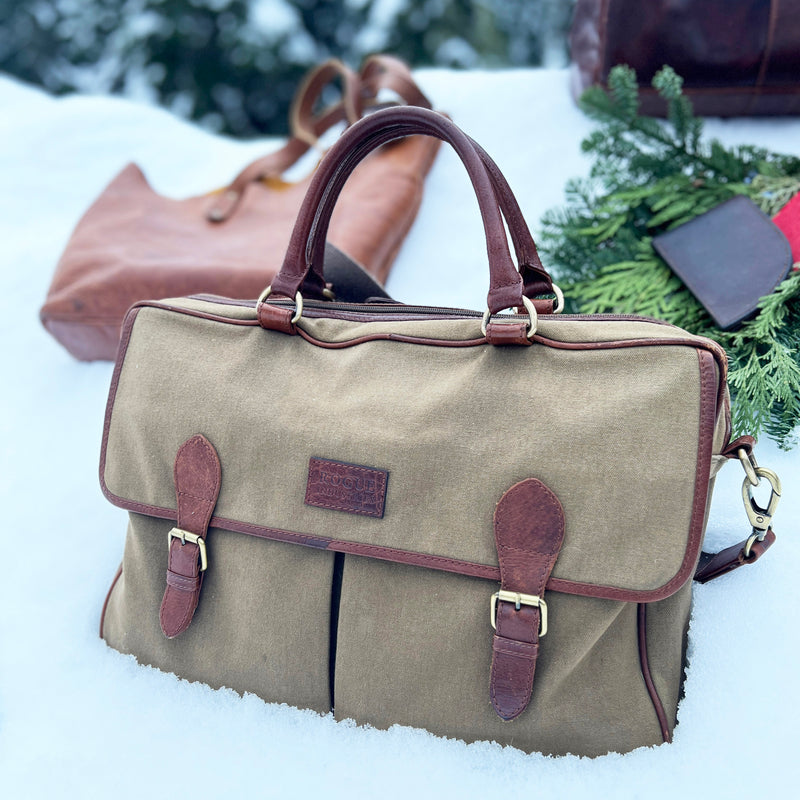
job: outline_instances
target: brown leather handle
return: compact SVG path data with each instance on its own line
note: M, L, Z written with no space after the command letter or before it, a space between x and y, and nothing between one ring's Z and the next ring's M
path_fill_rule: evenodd
M549 292L550 280L541 262L535 243L515 197L502 173L486 151L470 137L471 142L481 157L490 175L499 204L507 223L525 286L524 292L529 298ZM369 57L363 62L360 73L363 88L362 93L372 101L376 101L381 90L387 90L397 95L405 104L431 109L432 105L415 80L407 64L394 56L377 54Z
M487 170L501 211L506 221L513 244L524 286L524 293L528 298L552 292L552 282L541 262L535 243L515 197L503 174L485 150L470 137L468 137ZM301 293L314 295L315 287L325 284L324 274L320 271L301 286ZM319 266L324 262L324 258L317 258L320 251L316 250L311 261L311 271L319 271Z
M291 136L283 147L274 152L255 160L242 169L229 185L215 196L206 212L207 220L214 222L224 222L234 213L248 185L269 176L279 176L293 165L316 144L321 136L335 125L343 121L351 124L363 115L363 103L360 77L338 60L332 59L321 64L306 75L296 93L289 114ZM324 88L338 77L342 83L342 100L314 116L314 108Z
M515 251L519 270L523 280L525 296L532 297L552 292L552 280L541 262L535 242L514 194L499 167L483 148L473 139L469 137L488 172L502 213L506 221Z
M329 59L306 74L295 95L289 113L290 137L283 147L250 163L240 171L229 185L214 197L206 212L207 220L214 222L224 222L234 213L248 185L269 176L279 176L293 165L312 147L317 146L319 139L335 125L342 122L351 125L363 116L365 107L376 104L379 90L389 89L405 102L431 108L430 101L420 90L404 62L391 56L372 56L364 61L361 72L357 74L338 59ZM341 81L341 101L314 115L314 108L325 88L337 79Z
M317 145L319 137L336 122L343 120L350 126L363 116L362 84L360 76L338 59L330 59L308 73L295 94L289 114L290 129L292 137L303 141L312 147ZM341 102L326 109L319 116L314 116L314 107L320 98L324 89L338 78L341 82ZM325 124L319 124L324 120Z
M541 263L536 246L513 193L501 171L479 144L469 137L490 174L502 213L506 220L515 250L520 271L525 283L525 294L530 297L545 293L549 284L549 278ZM377 53L365 59L360 70L362 93L367 103L377 102L380 91L387 90L398 96L405 104L431 109L432 105L416 82L408 65L396 57Z
M392 140L410 135L421 134L437 137L453 146L466 168L476 193L485 231L489 262L490 284L487 301L491 313L522 305L523 281L510 256L506 235L491 177L470 138L446 117L435 112L415 107L397 107L375 112L347 130L332 147L321 163L312 181L297 220L282 269L271 285L274 293L294 297L302 285L304 294L321 298L324 285L321 268L324 243L333 207L344 183L355 168L371 151ZM542 269L544 291L548 291L553 284Z

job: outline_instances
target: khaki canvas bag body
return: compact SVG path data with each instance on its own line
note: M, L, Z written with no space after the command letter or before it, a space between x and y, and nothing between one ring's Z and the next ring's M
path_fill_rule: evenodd
M654 320L557 315L563 299L544 270L512 194L492 160L451 122L437 113L405 108L377 111L348 130L321 163L299 216L282 270L257 302L204 297L140 303L128 313L108 403L101 462L101 483L108 499L131 512L124 557L103 611L101 634L113 648L180 676L384 728L397 723L468 741L488 739L532 751L596 755L669 741L681 692L693 575L706 580L757 559L775 539L768 522L780 491L776 478L752 460L752 439L730 440L725 354L716 343ZM360 159L387 140L423 133L452 143L467 168L478 197L488 244L490 286L487 311L331 302L321 266L327 226L338 192ZM700 555L713 477L726 459L741 457L754 483L764 478L775 487L768 509L749 502L761 521L747 540L718 555ZM519 267L510 256L502 217L506 218Z

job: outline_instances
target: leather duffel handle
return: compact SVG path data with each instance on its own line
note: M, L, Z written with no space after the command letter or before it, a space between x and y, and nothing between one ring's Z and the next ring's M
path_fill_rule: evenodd
M346 180L358 164L371 152L389 141L417 134L433 136L451 144L465 165L477 197L486 236L490 276L488 308L493 313L522 305L523 289L528 289L510 256L506 235L491 176L471 139L446 117L433 111L414 107L396 107L375 112L348 129L333 146L319 165L297 218L282 269L272 284L272 293L293 297L303 287L303 295L320 298L325 287L321 266L325 240L333 207ZM514 209L503 208L513 216L508 222L516 238L531 238L518 207L514 200ZM541 293L552 291L551 279L538 263L534 270L541 285ZM501 191L499 200L506 205L511 193L502 179L507 192ZM532 238L528 250L535 252ZM494 167L496 181L500 170ZM527 237L520 232L524 227Z
M365 107L377 105L379 92L385 89L394 93L405 103L431 108L431 103L415 82L408 67L399 59L390 56L374 55L365 60L360 73L356 73L336 58L325 61L305 76L296 93L289 112L290 137L283 147L248 164L227 187L216 195L205 213L210 222L225 222L235 212L249 184L270 176L278 177L295 164L313 147L319 147L320 138L337 124L344 122L348 127L364 115ZM326 88L337 80L341 83L341 100L319 112L315 110Z
M234 214L248 185L269 176L278 176L291 167L311 148L317 146L320 137L335 125L343 121L350 125L363 115L363 106L360 77L339 60L332 59L323 63L306 75L293 100L289 115L291 135L283 147L248 164L227 187L214 196L206 212L207 220L217 223L224 222ZM342 83L342 100L315 115L314 108L321 96L324 88L338 78Z

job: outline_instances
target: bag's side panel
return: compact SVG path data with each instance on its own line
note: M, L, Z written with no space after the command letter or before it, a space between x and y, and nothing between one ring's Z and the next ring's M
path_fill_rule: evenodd
M471 741L487 739L533 751L555 754L571 753L594 756L663 742L660 726L641 673L637 636L637 604L548 593L549 629L541 644L531 705L515 721L503 722L490 706L489 679L493 633L489 619L489 598L498 586L489 581L347 556L343 575L335 675L335 716L382 728L395 724L423 727L435 733ZM680 658L680 648L672 656Z
M175 639L166 639L159 625L159 608L164 591L167 556L167 534L173 523L131 514L121 574L109 597L102 632L111 647L136 656L138 661L216 687L226 686L240 692L253 692L270 701L284 702L324 713L330 710L329 681L330 616L333 554L255 538L211 528L207 543L209 567L205 575L201 600L190 627Z

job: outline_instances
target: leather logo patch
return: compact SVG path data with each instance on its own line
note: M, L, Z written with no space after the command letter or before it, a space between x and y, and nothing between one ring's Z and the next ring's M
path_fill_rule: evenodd
M305 503L312 506L379 518L383 518L388 476L388 471L312 457L310 460Z

